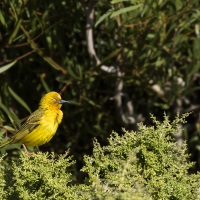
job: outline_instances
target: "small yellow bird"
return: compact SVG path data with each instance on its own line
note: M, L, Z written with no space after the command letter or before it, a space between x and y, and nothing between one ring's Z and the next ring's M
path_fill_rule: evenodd
M34 112L33 112L27 120L15 134L13 137L6 142L0 145L0 149L1 148L7 145L7 144L18 143L25 145L34 147L36 146L40 146L50 141L55 134L57 130L58 126L61 122L63 117L63 113L60 109L63 103L67 103L69 101L62 100L60 95L56 92L49 92L43 96L39 104L39 108Z

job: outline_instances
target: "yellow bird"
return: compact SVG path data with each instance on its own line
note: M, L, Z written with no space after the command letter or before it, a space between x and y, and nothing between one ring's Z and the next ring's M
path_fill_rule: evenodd
M40 146L50 141L55 134L57 130L58 126L61 122L63 117L63 113L60 109L63 103L67 103L69 101L62 100L60 95L56 92L49 92L43 96L39 104L39 107L36 111L31 114L27 120L15 134L13 137L6 142L0 145L0 149L8 144L19 143L25 145L34 147L36 146Z

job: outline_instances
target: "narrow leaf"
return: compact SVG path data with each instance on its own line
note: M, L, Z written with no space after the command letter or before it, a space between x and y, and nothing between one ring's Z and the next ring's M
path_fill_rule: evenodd
M129 1L130 3L130 0L112 0L111 3L112 4L114 4L124 2L128 2Z
M121 14L135 10L141 7L143 5L141 4L136 4L138 5L131 6L124 8L120 9L117 11L112 13L110 17L111 18L115 17Z
M65 69L62 67L50 57L45 55L44 54L41 50L38 49L37 53L48 63L55 69L58 70L62 71L63 74L66 74L67 73ZM33 47L36 48L35 43L32 42Z
M10 68L15 64L16 64L17 60L14 60L14 61L4 66L0 67L0 74L4 72Z
M91 105L95 107L100 108L100 105L97 104L93 101L92 100L85 97L82 98L89 103Z
M44 79L45 78L40 77L41 82L46 91L46 92L50 92L51 91L46 82Z
M16 36L19 30L20 26L22 20L20 19L17 23L17 25L16 25L14 30L9 39L8 44L11 44L14 39Z
M122 48L118 48L116 49L112 52L106 57L101 61L101 64L107 62L105 61L109 60L117 55L121 52Z
M112 14L113 10L108 10L105 14L100 17L95 24L95 28L96 27L105 19L110 15Z
M5 26L7 29L7 24L4 17L0 11L0 21L4 27Z
M8 89L10 93L15 99L17 101L30 113L31 113L31 111L27 104L25 103L23 99L16 94L9 86Z
M77 76L74 72L72 68L73 67L68 67L68 72L72 77L76 79L81 80L81 77Z
M1 102L0 107L3 111L4 111L11 122L13 125L14 123L14 121L11 114L10 113L10 112L7 107L3 104Z

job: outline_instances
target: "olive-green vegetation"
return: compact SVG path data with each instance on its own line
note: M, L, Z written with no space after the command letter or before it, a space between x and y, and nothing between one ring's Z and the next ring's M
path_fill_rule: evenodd
M149 127L142 124L139 125L138 132L124 130L124 134L121 136L114 131L109 138L109 145L101 147L98 141L94 141L93 155L84 157L84 165L82 170L87 176L82 184L76 182L75 178L74 159L68 155L68 152L62 155L57 156L53 153L38 153L29 157L24 153L20 155L19 159L8 165L1 160L0 187L0 196L4 199L99 199L156 199L176 199L185 200L189 199L194 200L199 199L200 173L189 175L188 170L194 165L188 159L187 148L185 143L179 148L176 142L172 139L171 135L177 133L180 128L180 123L184 123L186 115L181 118L177 117L171 123L166 115L162 123L153 118L154 125Z
M114 156L113 163L118 159L122 166L138 166L130 171L129 167L125 167L123 172L117 164L113 168L105 164L99 172L91 168L94 172L93 177L89 169L89 158L85 157L86 166L82 158L86 155L95 156L95 152L100 151L108 160L109 154L116 154L110 148L112 137L122 139L134 131L141 132L141 127L138 123L143 122L147 127L151 126L150 113L154 114L158 121L162 121L164 112L172 121L176 115L191 112L185 125L180 125L180 129L172 135L179 147L185 150L185 140L187 144L187 150L191 155L189 159L196 162L190 170L190 174L200 169L200 130L199 111L200 87L199 82L200 72L200 0L114 0L110 1L104 0L99 1L91 0L84 1L60 0L45 1L1 0L0 5L0 135L2 143L16 131L24 121L37 107L42 95L50 91L60 92L63 99L70 100L71 104L62 106L64 117L55 137L47 144L40 148L40 152L54 152L57 158L66 160L62 156L69 148L69 154L77 162L69 169L73 169L72 178L66 177L66 187L82 182L89 175L87 186L84 192L90 198L112 198L116 191L116 198L123 199L127 195L143 196L144 199L155 198L180 198L181 187L186 187L186 183L193 180L186 176L189 167L183 168L182 180L173 175L160 174L161 180L156 180L157 183L166 185L161 191L151 181L151 176L161 169L165 173L165 160L162 166L158 165L155 172L136 171L143 167L136 164L139 158L134 156L137 151L146 151L132 142L132 146L128 146L126 150L117 145L125 160ZM10 165L15 175L11 180L15 182L16 172L27 158L22 156L19 160L20 164L15 165L11 162L18 162L20 151L20 145L14 144L0 150L3 155L6 151L9 155L2 158L4 164ZM131 175L132 172L137 172L137 185L128 184L129 178L121 185L112 183L123 173ZM21 191L6 180L1 182L1 186L5 184L10 187L10 194ZM43 190L37 192L32 196L46 194L55 195L50 188L49 194L45 185ZM50 156L46 154L39 154L34 159L38 162ZM178 162L180 152L177 150L169 155ZM177 197L168 196L170 192L177 192ZM126 153L130 151L129 147L133 149L131 158ZM92 164L103 161L96 157ZM95 176L99 177L98 183L93 181ZM176 178L177 186L170 182ZM151 148L159 149L154 142ZM148 157L153 159L157 160L149 153ZM85 172L79 172L83 165ZM113 130L119 134L111 135ZM96 193L91 192L95 188L97 184ZM122 132L122 128L126 129L127 133ZM108 156L103 147L107 148ZM58 194L64 194L59 189ZM76 191L82 191L81 187ZM1 172L7 174L6 170ZM166 181L162 179L166 176ZM97 143L93 143L94 139ZM186 198L186 194L182 191Z

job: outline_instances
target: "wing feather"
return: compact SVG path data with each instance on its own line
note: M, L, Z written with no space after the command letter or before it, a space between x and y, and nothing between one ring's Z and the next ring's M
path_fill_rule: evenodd
M27 120L16 133L13 137L11 143L15 143L18 142L28 134L32 132L36 127L40 125L40 120L44 113L44 110L43 109L39 109L37 110L31 114L29 118Z

